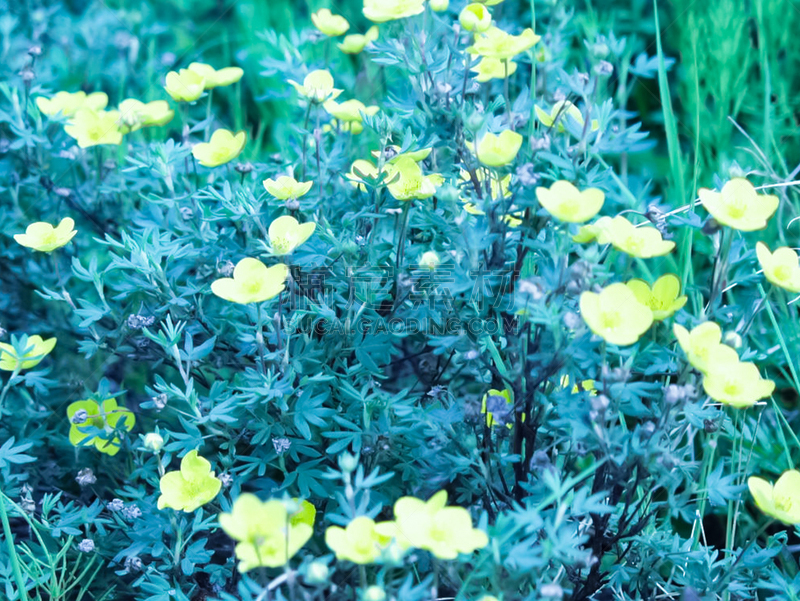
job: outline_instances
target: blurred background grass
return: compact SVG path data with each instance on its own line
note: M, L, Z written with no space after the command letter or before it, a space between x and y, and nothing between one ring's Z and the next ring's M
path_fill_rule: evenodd
M368 25L360 13L361 0L105 0L66 0L60 1L2 0L0 22L2 78L16 84L31 44L41 45L45 54L38 60L35 83L47 89L102 89L110 94L112 104L130 95L149 100L166 97L160 85L166 72L198 59L218 66L235 63L246 69L244 84L222 93L235 127L245 125L266 144L284 129L288 118L279 100L289 94L282 82L263 75L262 59L289 50L301 35L311 36L309 14L326 5L350 19L353 32L363 32ZM685 200L698 185L713 185L713 174L727 171L734 161L749 168L757 167L777 179L796 175L800 154L800 46L793 39L800 27L800 4L795 0L657 0L664 55L678 59L668 76L677 137L671 165L657 80L636 82L626 108L636 112L659 143L653 151L635 158L635 167L658 182L676 172L675 160L679 160L686 184L678 199L673 186L672 204ZM630 46L656 54L654 0L579 0L572 4L574 28L590 41L598 34L628 36ZM530 22L530 0L508 0L493 8L497 17L512 18L522 25ZM284 48L265 40L263 33L272 30L287 37ZM573 67L580 68L588 64L583 46L575 48ZM738 131L731 118L741 126L751 140ZM542 6L551 0L535 0L532 4Z

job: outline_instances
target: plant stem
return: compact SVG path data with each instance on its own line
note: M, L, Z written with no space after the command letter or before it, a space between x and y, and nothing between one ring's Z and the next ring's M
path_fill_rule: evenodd
M2 523L3 530L14 576L15 581L16 581L20 599L27 601L29 600L28 592L25 586L20 567L19 560L14 543L13 534L11 531L5 504L5 495L0 491L0 520Z
M260 371L263 376L266 372L265 365L265 347L263 335L263 316L261 304L257 302L256 306L257 310L257 321L256 340L258 348L260 361Z
M18 361L18 363L11 375L9 379L4 386L0 395L0 418L2 415L3 404L12 384L12 383L19 374L21 370L21 365Z

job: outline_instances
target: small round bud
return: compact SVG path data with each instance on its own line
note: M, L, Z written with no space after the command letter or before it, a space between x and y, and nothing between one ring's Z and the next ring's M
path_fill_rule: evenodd
M430 0L429 4L432 10L436 12L442 12L448 9L449 5L449 0Z
M482 4L476 2L468 5L462 10L459 16L459 22L462 28L468 31L478 33L486 31L491 27L492 17L488 9Z
M730 332L726 332L723 338L723 342L728 345L736 349L741 348L743 342L742 337L737 333L732 331Z
M602 394L596 396L592 396L590 400L591 406L593 410L600 414L604 413L608 408L610 404L610 401L608 397Z
M78 545L78 550L84 553L88 553L95 550L95 544L93 540L89 539L83 539Z
M539 590L541 597L553 599L562 599L564 594L562 587L557 583L550 583L542 586Z
M37 45L33 45L35 46L31 46L28 50L28 54L33 57L36 57L41 56L42 52L42 48Z
M295 198L290 198L285 201L285 205L286 209L291 211L295 211L299 209L300 205L299 201Z
M427 251L420 257L419 261L420 267L426 267L432 271L438 267L441 262L439 257L436 252L432 251Z
M238 173L243 174L249 174L254 170L254 166L249 162L245 162L243 163L237 163L234 168Z
M580 328L583 322L581 318L577 313L571 311L564 314L563 318L563 322L566 327L571 330L576 330Z
M601 76L608 76L612 74L614 69L612 64L609 61L602 60L593 68L594 74Z
M327 565L320 561L313 561L308 565L305 578L306 582L313 585L321 585L327 583L330 571Z
M143 443L144 443L145 448L157 454L161 449L163 447L164 441L163 437L159 434L154 432L152 432L145 435Z
M367 588L364 592L362 597L363 601L384 601L386 598L386 594L383 588L375 585L374 585Z
M340 468L343 472L352 473L357 468L358 464L358 459L354 456L349 453L345 452L340 455L338 460Z

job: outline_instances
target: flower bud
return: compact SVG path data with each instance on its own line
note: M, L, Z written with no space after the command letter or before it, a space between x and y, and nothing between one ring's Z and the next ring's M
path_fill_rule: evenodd
M164 443L164 439L160 434L153 432L144 435L144 446L149 450L157 454L161 449Z
M436 12L442 12L448 9L449 5L449 0L430 0L429 4L431 9Z
M384 601L386 598L386 594L383 588L375 585L368 587L364 592L362 597L363 601Z
M357 467L358 463L358 459L354 456L349 453L345 452L340 455L339 460L339 465L343 472L352 473Z
M463 29L477 33L487 31L491 25L492 21L492 16L488 9L483 4L473 3L466 6L459 15L459 22Z
M329 576L329 569L327 565L320 561L313 561L308 565L305 579L307 583L314 585L321 585L327 583Z
M438 267L441 262L439 256L433 251L428 251L423 254L419 260L420 266L425 267L432 271Z

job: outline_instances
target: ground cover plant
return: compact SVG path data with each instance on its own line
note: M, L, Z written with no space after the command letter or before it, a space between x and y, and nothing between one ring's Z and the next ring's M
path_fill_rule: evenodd
M0 483L0 598L12 600L339 600L783 600L800 598L799 349L800 128L800 53L792 37L800 24L800 10L792 0L693 1L436 0L83 2L0 2Z

